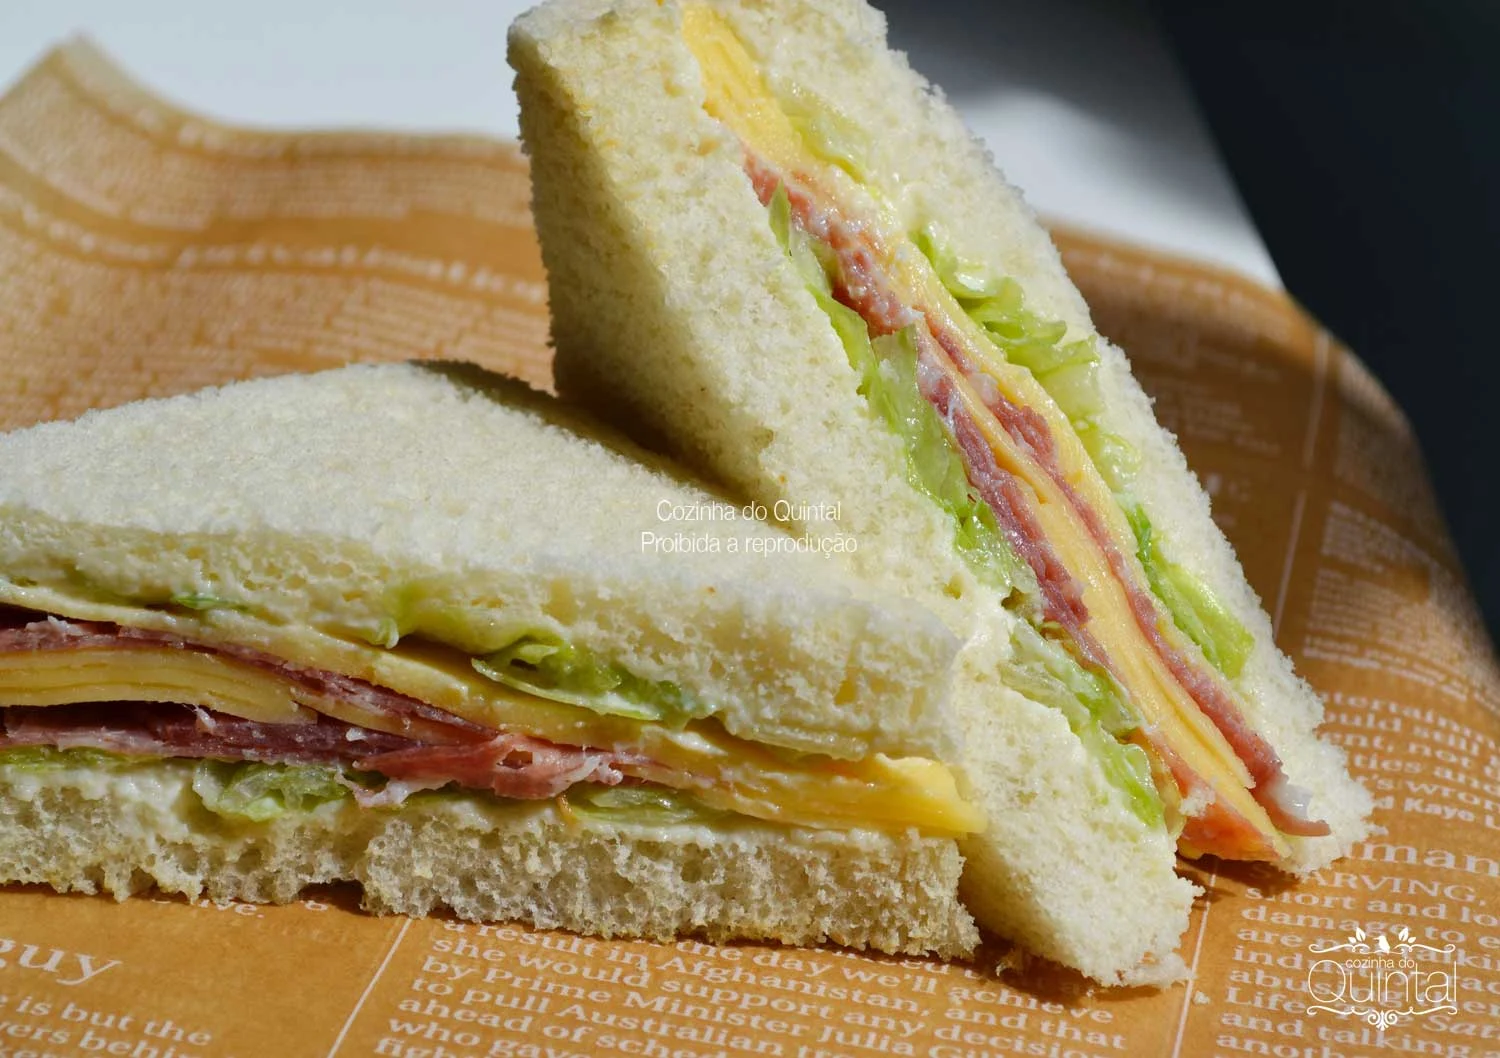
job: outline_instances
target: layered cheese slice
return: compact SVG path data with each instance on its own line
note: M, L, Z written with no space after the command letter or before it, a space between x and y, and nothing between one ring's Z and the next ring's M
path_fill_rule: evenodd
M1287 835L1326 835L1328 826L1306 816L1304 795L1287 782L1275 750L1247 722L1232 680L1250 646L1248 634L1194 578L1162 559L1149 522L1129 498L1130 452L1091 421L1097 359L1085 343L1064 343L1065 327L1029 313L1019 286L945 253L942 234L929 225L907 231L862 170L857 136L814 100L776 98L730 26L709 7L689 7L682 18L685 42L700 66L707 112L740 140L746 172L788 254L844 342L867 399L907 445L911 482L950 510L961 547L978 574L1018 617L1014 666L1002 676L1012 685L1060 708L1142 815L1172 828L1184 853L1276 862L1288 856ZM955 486L949 463L964 480Z

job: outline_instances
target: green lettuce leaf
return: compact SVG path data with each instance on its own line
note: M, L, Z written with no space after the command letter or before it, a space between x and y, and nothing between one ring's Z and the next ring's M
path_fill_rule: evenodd
M1091 459L1114 492L1125 491L1139 466L1139 456L1128 444L1099 425L1097 418L1103 406L1097 345L1092 338L1064 343L1067 328L1064 322L1048 320L1026 309L1022 288L1012 278L989 275L982 265L959 258L931 224L913 235L914 242L931 263L940 280L974 322L981 326L1007 361L1028 368L1069 419Z
M344 632L373 646L394 650L403 637L415 634L436 642L457 645L472 635L470 628L473 615L463 607L444 601L443 593L432 585L420 580L390 585L384 593L384 612L373 624L346 628Z
M87 748L61 749L49 746L19 746L0 749L0 767L31 773L39 773L76 768L107 769L114 770L130 764L131 760L120 755Z
M359 629L356 634L364 641L370 645L387 649L393 649L398 645L403 633L399 622L395 617L385 616L378 621L374 628Z
M935 226L930 224L912 234L912 240L922 254L927 258L945 287L957 298L964 300L998 299L1003 303L1013 299L1015 308L1020 308L1020 288L1012 282L995 276L981 263L959 258L948 243L939 235Z
M1162 601L1179 629L1201 649L1209 663L1231 680L1238 677L1254 646L1253 635L1218 600L1211 590L1190 572L1167 559L1157 545L1152 524L1142 508L1136 506L1125 511L1136 539L1138 555L1147 574L1153 593Z
M1141 747L1120 741L1140 725L1129 707L1125 691L1109 675L1086 669L1065 647L1026 622L1018 622L1012 638L1013 654L1004 670L1005 683L1036 701L1059 710L1093 757L1100 762L1109 781L1124 793L1135 815L1148 825L1164 825L1164 807L1152 777L1149 759Z
M860 374L859 392L904 445L908 481L945 510L954 524L956 545L978 578L1004 595L1014 592L1024 598L1036 597L1035 576L1005 540L990 509L970 487L961 457L953 448L936 410L921 396L916 380L916 352L908 332L872 340L862 316L833 298L826 265L817 254L819 245L792 223L786 189L780 185L769 203L770 221L773 231L841 340L850 364Z
M779 183L768 205L770 226L778 241L808 286L815 294L831 297L832 287L830 276L835 266L829 249L823 244L807 235L793 222L789 197L784 184Z
M688 721L712 714L713 706L670 682L646 680L547 633L525 633L501 650L472 660L474 669L491 680L539 697L585 708L606 715L615 715L682 728Z
M351 795L340 781L341 769L334 765L289 765L203 760L196 766L192 786L206 809L219 816L238 821L263 822L275 819L289 811L304 811Z
M870 140L853 121L826 102L816 99L797 85L777 99L778 104L811 152L822 160L843 169L857 182L866 184L870 175L866 163L870 150Z
M341 769L333 765L288 765L200 760L193 765L192 788L205 808L214 814L238 821L263 822L277 818L288 811L302 811L350 796L348 789L340 783ZM30 773L81 770L124 772L158 765L163 758L124 755L88 748L63 749L47 746L28 746L0 749L0 767Z
M623 786L609 787L587 784L573 787L566 794L568 806L583 819L600 823L651 826L666 826L699 823L712 823L728 814L703 805L685 793L665 788L645 786Z
M213 595L202 593L179 593L171 596L169 601L172 605L196 611L207 611L217 609L230 609L238 611L245 611L250 608L244 604Z
M1208 661L1229 679L1237 678L1253 645L1253 637L1200 580L1164 558L1155 542L1152 527L1143 510L1129 498L1129 486L1139 465L1139 456L1124 440L1104 429L1097 420L1104 407L1097 345L1093 339L1065 343L1066 324L1046 320L1026 309L1020 287L1014 280L986 275L982 266L958 259L930 224L913 237L941 280L971 318L981 325L1008 361L1028 368L1071 422L1090 457L1126 513L1135 535L1138 556L1146 571L1152 591L1163 604L1180 630L1202 649Z
M852 350L851 361L862 373L860 391L906 446L908 480L945 510L955 525L955 545L979 578L1005 595L1014 592L1013 602L1040 598L1034 574L1004 538L992 510L970 485L962 459L951 442L938 413L920 393L916 372L916 350L909 330L870 341L860 316L829 298L830 315L842 337L852 323L840 328L837 316L844 314L858 322L860 342L845 338L846 350Z

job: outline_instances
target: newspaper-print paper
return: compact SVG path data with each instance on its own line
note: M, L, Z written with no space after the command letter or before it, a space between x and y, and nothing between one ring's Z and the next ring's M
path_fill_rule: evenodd
M1168 990L1096 991L1075 975L1041 963L1012 967L998 943L969 965L762 946L609 942L517 926L364 916L351 889L320 890L289 906L217 905L161 895L117 902L19 887L0 892L0 1058L73 1055L453 1058L635 1055L664 1058L920 1055L926 1058L1272 1055L1282 1058L1352 1058L1386 1052L1471 1058L1500 1052L1500 680L1400 412L1356 360L1281 295L1211 269L1062 230L1057 240L1103 331L1121 344L1206 485L1286 648L1328 703L1328 729L1376 797L1381 834L1329 869L1297 883L1271 870L1205 861L1181 868L1207 889L1183 941L1193 980ZM545 386L549 378L543 274L528 216L526 163L514 145L475 138L252 131L226 127L170 106L134 85L85 42L54 50L0 100L0 429L256 375L413 357L465 358Z

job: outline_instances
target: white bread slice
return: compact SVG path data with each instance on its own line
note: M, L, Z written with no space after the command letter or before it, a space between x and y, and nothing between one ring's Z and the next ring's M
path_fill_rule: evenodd
M953 695L967 733L968 773L990 818L989 830L966 844L965 896L982 923L1105 982L1161 982L1183 970L1174 950L1187 918L1193 887L1175 875L1171 840L1138 822L1053 711L994 685L993 668L1006 652L1008 617L982 591L953 549L951 529L931 502L907 485L899 445L856 392L857 378L828 322L782 254L746 176L739 143L703 112L703 79L680 34L682 4L635 0L555 0L517 20L510 37L525 145L532 161L534 209L549 277L558 383L562 391L769 505L779 499L842 503L841 530L861 542L850 562L859 573L940 613L968 642ZM709 4L729 22L778 96L796 88L832 106L862 134L881 195L908 215L939 220L960 255L1020 281L1031 309L1068 322L1071 339L1094 333L1085 307L1032 214L938 93L885 45L884 18L859 0L768 0ZM1340 752L1313 736L1322 707L1272 643L1269 624L1225 541L1209 518L1206 498L1115 349L1105 347L1107 425L1143 453L1140 497L1172 559L1202 577L1257 638L1240 684L1253 722L1281 752L1290 781L1313 791L1311 814L1332 824L1332 838L1294 841L1296 867L1306 870L1330 861L1365 833L1369 797L1347 777Z
M62 891L107 892L121 899L150 887L220 901L287 902L309 885L348 880L362 884L364 904L370 911L424 915L445 907L466 920L511 919L598 935L667 938L683 933L807 944L829 942L896 953L964 955L975 945L975 930L955 895L961 861L953 842L866 830L827 831L742 821L709 826L690 824L657 827L566 819L555 802L507 802L476 794L419 795L398 809L359 809L346 799L262 823L231 823L202 809L192 790L193 763L168 759L114 772L40 772L0 765L0 881L48 884Z
M417 593L442 605L414 616L402 634L433 636L468 654L494 651L523 629L544 629L648 679L669 681L713 704L727 730L749 739L861 759L874 752L939 757L952 743L942 710L944 674L957 646L941 623L911 606L878 605L856 598L824 555L655 554L641 547L640 533L688 531L722 541L789 537L754 521L664 523L657 509L730 504L540 394L476 369L447 365L380 365L254 381L167 400L143 402L0 436L0 602L23 606L64 593L160 602L187 592L217 597L250 607L261 626L347 631L377 628ZM252 624L228 612L156 617L178 632Z

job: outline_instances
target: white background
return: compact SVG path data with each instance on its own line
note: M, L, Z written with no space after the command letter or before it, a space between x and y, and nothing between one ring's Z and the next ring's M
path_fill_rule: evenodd
M946 0L885 0L895 45L909 50L914 66L944 87L1009 175L1043 214L1221 264L1275 285L1277 274L1234 191L1160 34L1132 0ZM504 58L505 26L528 2L265 0L231 3L185 0L0 0L0 84L9 85L50 45L77 31L90 35L142 82L181 104L222 120L272 126L376 126L418 130L460 130L515 136L518 112Z

